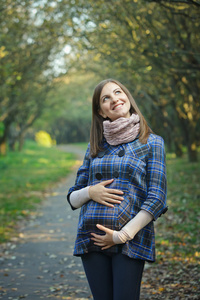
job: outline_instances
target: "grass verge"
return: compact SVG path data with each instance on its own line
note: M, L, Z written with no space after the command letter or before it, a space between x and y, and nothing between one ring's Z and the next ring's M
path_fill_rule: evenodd
M200 242L199 229L200 209L199 211L200 189L200 163L189 163L186 157L180 158L175 158L171 155L167 155L168 203L169 209L167 213L156 221L156 238L157 260L155 264L148 265L143 277L142 290L142 299L196 299L200 299L199 278L200 267L199 263L200 253L199 248Z
M58 150L56 147L50 148L45 148L38 145L32 141L26 141L24 148L22 152L9 152L6 157L0 157L0 187L1 185L0 194L0 243L10 239L15 232L16 226L16 222L32 213L37 204L40 203L43 197L43 193L51 188L53 183L66 176L70 171L75 163L75 155Z

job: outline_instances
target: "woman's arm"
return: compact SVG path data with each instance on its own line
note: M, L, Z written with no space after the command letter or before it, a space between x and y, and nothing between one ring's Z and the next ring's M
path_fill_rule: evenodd
M88 186L89 173L90 161L90 144L88 144L88 147L86 151L82 166L79 168L77 174L74 186L72 186L69 190L67 195L67 199L72 209L74 210L77 208L71 204L70 199L71 194L75 191L78 191Z
M79 208L84 204L90 199L88 191L89 190L89 186L86 187L81 189L73 192L69 195L69 201L72 207L73 206L75 208Z
M164 143L163 139L159 136L155 136L149 143L150 148L148 157L147 162L147 197L143 204L142 203L141 209L146 211L152 214L154 218L154 222L166 209L167 184L166 176L166 172L165 153Z
M91 199L94 201L107 206L110 207L114 207L113 203L114 204L120 204L123 199L123 197L117 195L123 195L123 192L119 190L106 188L106 184L107 185L112 183L114 179L110 179L112 180L107 180L93 186L88 186L79 190L75 191L72 192L69 196L69 200L71 205L75 208L79 208L89 200Z
M142 210L131 220L119 231L114 231L113 234L113 240L115 244L119 244L124 243L129 240L132 240L137 233L148 224L153 220L153 215L144 210Z

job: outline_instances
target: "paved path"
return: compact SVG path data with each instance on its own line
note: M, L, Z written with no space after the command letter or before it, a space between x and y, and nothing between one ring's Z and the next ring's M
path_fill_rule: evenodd
M81 259L72 255L78 220L79 211L72 211L66 200L66 195L68 188L74 184L76 170L74 170L71 175L52 192L44 201L37 211L32 217L20 230L20 240L16 242L7 243L0 258L1 267L0 290L0 299L9 300L26 299L30 300L43 299L92 299L81 263ZM60 148L67 151L76 153L79 159L82 159L84 152L77 148L62 146Z

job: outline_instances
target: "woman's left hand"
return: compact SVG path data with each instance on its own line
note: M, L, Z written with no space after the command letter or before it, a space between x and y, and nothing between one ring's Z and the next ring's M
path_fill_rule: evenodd
M112 230L101 225L97 224L97 228L105 232L105 235L100 235L93 233L90 234L94 237L92 238L91 238L94 242L95 245L102 247L101 250L103 250L107 249L111 247L116 244L113 241L113 230Z

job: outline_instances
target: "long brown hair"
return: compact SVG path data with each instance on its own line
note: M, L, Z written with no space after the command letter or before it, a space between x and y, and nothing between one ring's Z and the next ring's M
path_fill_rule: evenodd
M110 78L102 81L97 85L94 91L92 101L92 121L90 135L90 149L91 155L92 157L96 157L98 153L98 152L104 150L102 149L103 131L103 121L105 120L99 113L100 106L99 104L100 100L100 96L103 88L107 83L112 82L118 85L124 92L127 96L131 104L130 113L136 113L139 115L140 121L140 128L139 139L141 143L145 144L149 135L150 132L152 132L147 123L145 119L139 109L136 103L128 89L122 84L118 81L114 79Z

